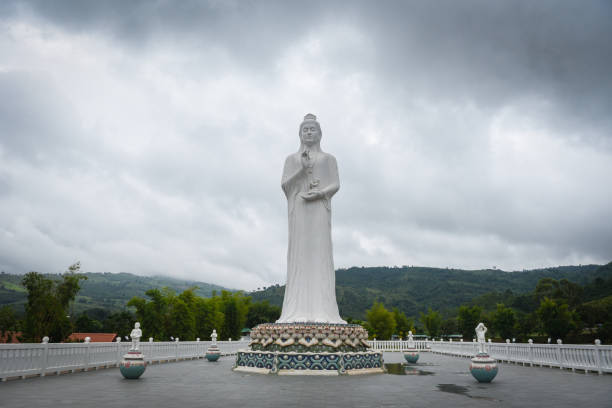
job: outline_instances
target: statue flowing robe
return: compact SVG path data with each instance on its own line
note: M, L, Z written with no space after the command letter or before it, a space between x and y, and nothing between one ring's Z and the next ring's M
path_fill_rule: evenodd
M339 315L335 292L335 275L333 259L331 233L331 197L340 189L336 159L331 155L323 152L319 149L311 151L313 163L312 169L304 170L300 159L304 151L304 146L300 151L289 156L285 162L282 179L282 188L287 198L288 206L289 243L287 261L287 280L281 316L277 323L301 322L334 323L346 323ZM318 182L318 190L324 193L324 198L308 201L300 197L300 193L305 193L309 191L312 183Z

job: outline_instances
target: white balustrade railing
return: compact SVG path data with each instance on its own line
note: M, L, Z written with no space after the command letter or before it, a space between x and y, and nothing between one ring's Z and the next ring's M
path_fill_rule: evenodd
M43 375L118 365L131 346L130 342L116 342L112 343L84 343L0 344L0 379L5 380L11 377L25 377L31 375ZM512 343L489 343L485 347L491 357L498 360L526 364L592 371L600 373L607 372L612 373L612 346L599 344L591 345ZM173 342L140 342L140 349L148 362L171 361L203 357L211 341L175 341ZM425 341L414 341L414 347L418 350L463 357L473 357L478 351L478 342ZM408 341L389 341L371 340L370 344L374 350L393 352L399 352L409 349ZM248 341L218 341L218 345L222 355L231 355L248 346Z
M490 356L497 360L533 365L546 366L597 372L599 373L608 372L612 373L612 345L602 345L598 342L593 345L555 344L511 343L496 343L488 342L485 347ZM478 343L470 342L455 342L429 341L428 344L431 351L435 353L467 357L473 357L478 351Z
M31 375L40 375L53 374L70 371L86 370L93 368L116 366L130 349L131 342L115 342L111 343L82 343L0 344L0 379L4 381L11 377L25 377ZM207 348L211 345L211 341L191 341L175 342L140 342L140 350L148 362L159 361L176 361L184 359L199 358L205 355ZM248 347L248 341L218 341L218 345L222 355L234 355L239 349Z
M409 349L409 342L405 340L377 340L375 339L368 342L374 350L387 351L403 351ZM428 341L419 340L415 340L413 347L419 350L428 350Z

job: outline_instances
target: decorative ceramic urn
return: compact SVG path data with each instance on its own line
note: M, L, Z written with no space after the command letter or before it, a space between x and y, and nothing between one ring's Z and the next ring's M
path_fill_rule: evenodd
M409 330L408 333L408 349L404 351L404 357L407 362L411 364L415 364L418 360L419 358L419 354L418 350L415 346L415 344L413 334L411 330Z
M205 356L208 361L213 362L217 361L219 358L221 353L216 341L217 339L217 335L216 330L213 330L213 333L211 334L212 342L211 346L209 346L206 352Z
M126 354L125 354L119 366L121 374L127 379L138 379L144 372L146 368L146 362L142 353L138 351L130 351Z
M471 359L470 370L471 374L480 382L490 382L494 379L498 372L498 368L496 360L490 357L490 356L486 351L486 345L485 334L487 330L486 326L481 321L475 329L477 335L478 345L478 353Z
M407 362L411 364L415 364L418 361L419 357L419 353L417 349L409 349L404 351L404 357Z
M498 368L496 360L492 358L486 353L479 353L471 359L470 370L471 373L477 381L487 383L492 381L496 376L498 372Z
M205 356L207 360L213 362L218 360L220 356L220 350L218 346L216 345L211 345L207 350Z

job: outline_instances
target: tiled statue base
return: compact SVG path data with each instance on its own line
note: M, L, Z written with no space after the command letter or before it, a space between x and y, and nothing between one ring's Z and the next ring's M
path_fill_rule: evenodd
M287 375L330 375L384 373L382 352L370 350L367 331L358 325L346 324L311 323L268 323L259 325L252 330L250 348L238 351L234 371Z
M486 353L479 353L471 359L470 370L471 374L480 382L491 382L496 376L498 372L498 368L496 360L492 358Z
M146 362L144 359L144 355L138 351L131 351L125 354L119 366L121 374L128 379L138 379L144 372L146 368Z
M302 352L269 352L240 350L237 355L234 371L284 375L340 375L371 374L384 373L382 351L370 351L350 353L339 352L333 353L324 352L320 353Z

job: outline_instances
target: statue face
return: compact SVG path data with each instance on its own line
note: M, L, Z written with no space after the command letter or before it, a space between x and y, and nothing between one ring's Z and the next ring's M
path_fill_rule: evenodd
M314 145L320 142L321 138L321 132L318 125L314 122L308 122L303 124L300 130L300 138L303 143L309 147Z

